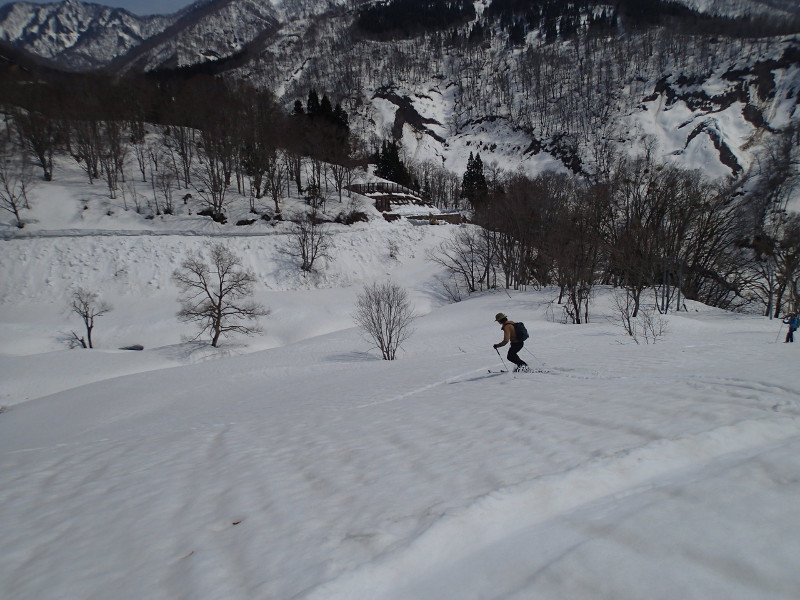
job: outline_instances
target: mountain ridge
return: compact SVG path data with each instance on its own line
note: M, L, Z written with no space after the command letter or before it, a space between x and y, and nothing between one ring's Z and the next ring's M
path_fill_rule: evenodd
M74 0L67 0L61 3L47 4L36 4L24 2L13 3L0 7L0 36L3 40L29 52L54 61L68 70L91 70L105 65L109 59L124 54L171 23L175 16L154 16L139 17L125 10Z
M202 72L229 79L246 81L258 89L270 91L287 110L312 89L319 89L345 108L365 153L379 146L382 138L401 140L406 160L434 163L454 173L463 172L469 153L482 153L486 161L535 173L545 168L592 174L612 151L642 147L644 137L653 136L670 143L659 149L663 156L705 169L711 177L734 177L751 167L763 142L797 119L800 56L795 35L777 36L762 20L723 19L718 26L710 14L740 15L746 5L759 9L759 14L787 15L793 5L775 0L754 3L683 0L679 18L669 4L620 2L614 6L630 10L621 23L610 5L584 0L562 13L548 12L549 3L477 2L474 18L442 26L433 13L433 27L423 31L367 32L359 26L359 5L304 0L264 3L251 0L209 0L198 2L164 20L124 51L110 52L102 70L115 76L137 72L169 72L204 65ZM100 44L73 43L72 56ZM73 0L49 7L94 7ZM664 17L647 17L647 10L664 6ZM50 59L64 64L66 50ZM749 38L742 33L748 26L754 30Z

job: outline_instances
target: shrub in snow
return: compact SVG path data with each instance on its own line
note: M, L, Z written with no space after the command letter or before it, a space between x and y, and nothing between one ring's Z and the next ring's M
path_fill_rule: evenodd
M331 259L329 252L332 241L332 235L327 226L312 215L306 215L293 220L288 244L282 248L282 252L299 260L300 268L306 272L311 272L316 262L321 259Z
M405 289L390 282L368 284L357 298L356 310L353 315L354 321L361 329L365 339L374 343L381 352L383 360L395 360L397 351L413 332L412 324L415 317Z
M643 339L646 344L655 343L667 333L667 324L666 319L655 311L652 307L639 305L629 292L616 290L613 295L616 312L612 318L637 345Z

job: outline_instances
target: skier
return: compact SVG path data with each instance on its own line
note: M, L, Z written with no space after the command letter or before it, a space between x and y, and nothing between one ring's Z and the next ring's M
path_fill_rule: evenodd
M785 343L794 342L793 334L797 330L800 323L800 317L794 313L790 313L784 318L783 323L789 326L789 328L786 336Z
M500 324L504 337L501 342L493 345L494 350L504 346L510 342L510 348L507 355L508 360L516 365L515 372L522 371L528 371L528 364L518 356L519 351L523 348L524 342L517 339L516 332L513 321L509 320L504 313L497 313L494 320Z

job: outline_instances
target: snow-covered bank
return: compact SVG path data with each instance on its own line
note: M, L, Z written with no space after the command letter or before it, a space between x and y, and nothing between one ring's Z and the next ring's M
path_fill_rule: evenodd
M671 316L668 338L648 347L625 343L614 326L601 318L583 327L557 325L545 319L549 293L500 293L437 308L421 319L401 361L383 362L370 355L352 328L255 353L101 381L17 405L0 416L0 527L4 533L0 580L7 598L504 598L792 598L800 583L797 566L800 519L796 510L800 441L800 387L795 383L796 346L776 342L777 322L708 310ZM491 316L500 309L527 322L532 335L525 358L544 363L550 373L492 375L485 371L501 366L490 345L500 337ZM56 380L61 352L29 357ZM93 361L95 352L64 352ZM138 361L142 353L122 353Z
M192 331L176 322L178 291L170 276L186 255L202 251L212 242L205 236L145 236L87 235L78 237L20 238L1 242L0 268L9 284L0 287L0 301L4 306L4 317L0 325L0 354L30 354L63 348L63 331L81 324L75 315L68 316L69 295L77 285L95 292L114 306L114 311L97 320L97 338L101 348L115 348L137 343L149 348L180 343L181 331L188 335ZM286 235L214 237L215 241L223 240L257 276L256 298L272 310L272 316L264 322L267 335L256 341L256 347L272 347L296 340L300 335L316 335L352 325L349 305L343 314L334 314L325 307L338 307L351 302L363 282L379 278L421 281L415 303L418 311L425 312L436 302L433 278L436 269L424 261L425 249L439 243L453 228L398 227L379 223L368 226L336 226L331 253L334 258L319 274L304 275L281 249L290 244ZM390 257L389 243L398 249L394 258Z

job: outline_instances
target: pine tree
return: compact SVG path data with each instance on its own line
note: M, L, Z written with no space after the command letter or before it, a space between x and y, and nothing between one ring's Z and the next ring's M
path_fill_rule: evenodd
M467 162L467 167L462 180L461 197L467 199L474 207L486 198L488 192L488 188L483 170L483 164L479 154L475 157L471 152Z
M309 93L307 104L307 113L310 117L314 117L321 113L321 108L320 101L316 90L311 89Z
M376 159L376 175L404 186L412 186L412 178L407 168L402 161L399 155L399 147L396 141L387 142L383 141L381 151L378 152Z
M474 176L474 155L470 152L467 163L466 169L462 178L461 197L469 199L471 201L474 194L475 187Z
M482 161L479 154L477 154L474 161L474 166L475 176L474 174L476 196L480 199L485 198L488 192L488 186L485 177Z
M349 118L347 112L342 109L341 105L337 103L334 109L333 114L333 118L336 125L345 129L349 129Z
M320 105L320 115L331 120L333 116L333 109L330 101L327 95L323 95Z

